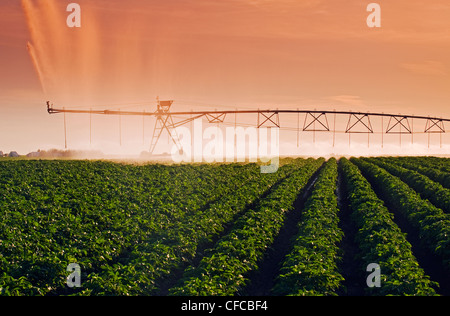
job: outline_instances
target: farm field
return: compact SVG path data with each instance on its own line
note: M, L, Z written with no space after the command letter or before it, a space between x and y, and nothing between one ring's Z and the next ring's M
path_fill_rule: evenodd
M130 165L105 161L0 160L0 296L104 295L131 296L286 296L329 295L347 296L360 295L376 296L393 295L450 295L450 159L430 157L386 157L382 158L281 159L278 173L261 175L259 164ZM72 264L79 265L81 276L79 286L69 287L67 279L72 272L66 268ZM374 264L379 268L378 285L369 286L372 270L367 269Z

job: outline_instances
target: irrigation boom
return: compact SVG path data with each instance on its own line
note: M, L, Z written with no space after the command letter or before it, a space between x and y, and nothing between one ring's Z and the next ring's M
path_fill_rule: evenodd
M139 111L104 110L87 110L56 108L47 101L47 110L49 114L65 113L99 115L132 116L151 116L156 118L156 122L153 134L150 152L153 152L163 131L167 130L174 143L181 149L178 138L176 134L176 128L199 118L206 118L209 123L224 123L226 116L234 114L236 119L237 114L254 114L258 116L256 127L281 128L279 114L297 114L299 122L299 114L305 114L302 132L336 132L335 124L331 130L327 116L333 115L335 120L337 115L341 115L348 116L348 121L345 133L350 134L354 133L373 134L374 132L371 121L371 117L382 117L382 125L385 117L389 120L386 129L382 126L383 133L390 134L413 134L414 132L411 124L412 120L422 120L426 121L424 133L438 133L442 134L446 132L444 122L450 122L449 118L442 118L425 116L363 112L343 111L287 109L229 110L201 111L180 111L174 112L170 111L173 101L161 101L157 100L157 110L153 112ZM172 121L174 116L188 116L190 117L177 122ZM298 122L297 130L300 131L300 127Z
M299 113L307 114L311 113L316 114L331 114L346 115L369 116L398 117L402 117L410 119L417 119L450 122L450 119L425 116L379 113L346 111L300 110L279 110L281 109L273 110L268 109L266 110L246 110L204 111L183 111L173 112L163 111L147 112L131 111L109 110L80 110L58 109L52 107L47 101L48 111L49 114L67 113L90 114L107 115L140 116L144 115L148 116L169 115L200 115L202 116L224 114L238 114L279 113L279 114L286 113L294 114Z

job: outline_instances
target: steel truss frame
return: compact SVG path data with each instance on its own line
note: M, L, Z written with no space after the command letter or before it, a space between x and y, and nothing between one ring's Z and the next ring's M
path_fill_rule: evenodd
M328 114L337 115L347 115L348 119L345 133L349 134L356 133L362 133L373 134L374 132L371 121L371 117L380 117L383 119L388 118L389 122L387 128L383 133L390 134L415 134L409 121L416 120L426 120L425 133L429 134L434 133L438 133L442 134L446 132L444 123L450 122L450 119L421 116L363 112L341 111L293 110L259 110L201 111L183 111L171 112L173 101L161 101L157 99L157 110L154 112L143 112L112 110L81 110L61 108L55 108L48 100L47 105L47 111L49 114L68 113L77 113L82 114L132 116L152 116L156 118L156 123L154 128L150 150L153 153L164 130L168 132L170 137L180 150L182 150L175 128L184 125L197 119L206 118L210 124L214 124L224 123L227 115L234 114L257 114L257 128L282 128L280 120L280 114L305 114L305 118L303 128L303 132L331 132L327 116ZM190 118L174 122L174 116L190 115ZM336 132L336 126L333 126L333 132Z

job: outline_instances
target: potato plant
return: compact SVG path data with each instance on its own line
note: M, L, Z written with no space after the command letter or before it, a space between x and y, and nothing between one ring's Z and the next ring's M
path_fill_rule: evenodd
M309 162L294 172L284 180L252 209L248 211L239 218L229 233L219 240L209 254L202 259L198 266L187 269L179 285L171 289L171 295L186 295L190 296L205 295L236 295L248 282L248 272L257 269L268 247L270 247L284 222L285 214L293 209L293 204L299 194L313 174L323 162L323 160L310 160Z
M275 295L294 295L298 296L315 295L335 295L342 286L343 277L340 273L338 265L342 258L342 251L338 248L343 236L343 232L339 227L339 211L336 193L338 172L336 159L332 158L326 163L321 171L303 210L298 232L294 240L292 249L283 262L274 291Z
M351 159L361 170L363 174L379 191L382 195L382 199L402 213L414 228L418 229L423 244L430 249L431 252L442 258L444 264L450 272L450 215L445 213L427 200L423 200L420 195L397 177L392 175L384 169L361 159Z
M344 180L347 188L350 207L352 211L352 217L358 228L356 239L360 249L360 256L364 262L362 270L371 263L376 263L381 267L381 287L369 287L365 290L373 295L435 295L436 284L430 280L418 263L412 252L411 244L407 241L406 236L394 222L392 213L384 206L384 202L377 197L370 184L362 175L356 166L346 159L341 159L341 165L343 170Z
M237 295L249 292L254 277L266 266L267 254L276 253L277 241L286 239L291 251L286 257L287 248L279 252L273 270L275 286L272 295L345 295L342 262L380 263L384 277L381 289L366 289L367 295L434 295L435 284L431 282L411 253L411 248L391 212L402 214L419 233L421 241L450 269L450 215L425 199L417 192L433 191L431 176L423 177L424 169L418 169L418 173L411 172L405 162L420 163L427 171L434 170L444 173L450 164L446 159L409 157L371 160L359 159L341 159L342 168L337 169L337 160L286 158L280 159L280 169L274 174L261 174L259 165L251 163L234 164L136 165L102 161L0 160L0 296L99 295ZM349 193L348 199L353 218L359 229L357 235L345 229L350 220L341 218L335 191L346 189ZM81 270L81 287L70 288L66 282L70 272L66 268L78 264ZM354 258L341 244L344 234L347 241L356 237L361 255ZM293 236L284 237L292 212L299 212L296 222L292 222ZM346 185L341 188L336 180L339 171ZM301 207L296 202L300 197L307 202ZM305 190L305 186L317 180L311 190Z

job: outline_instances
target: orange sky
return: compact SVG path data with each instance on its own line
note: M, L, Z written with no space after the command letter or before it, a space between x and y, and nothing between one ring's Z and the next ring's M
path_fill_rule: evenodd
M382 28L368 29L366 7L372 1L350 0L223 0L219 1L203 0L80 0L76 1L28 0L24 2L35 6L31 33L20 0L1 0L0 8L0 151L17 150L23 154L39 148L64 147L62 116L50 116L44 111L47 99L62 107L124 108L127 103L148 102L147 111L152 110L156 97L175 100L174 110L230 108L305 108L309 109L371 111L450 117L450 3L445 0L429 1L425 6L423 1L411 0L378 1L382 10ZM117 148L117 119L96 117L94 121L95 143L98 149ZM68 117L70 145L75 148L89 147L89 117ZM142 127L138 127L137 120L127 119L123 123L124 141L136 150L142 150ZM65 7L71 2L80 3L82 10L82 28L67 29ZM44 92L27 50L29 40L38 53L43 79ZM290 126L295 125L296 119L281 117L281 123ZM146 128L149 135L154 123L149 119ZM141 105L126 109L144 110ZM149 144L151 134L144 141Z

